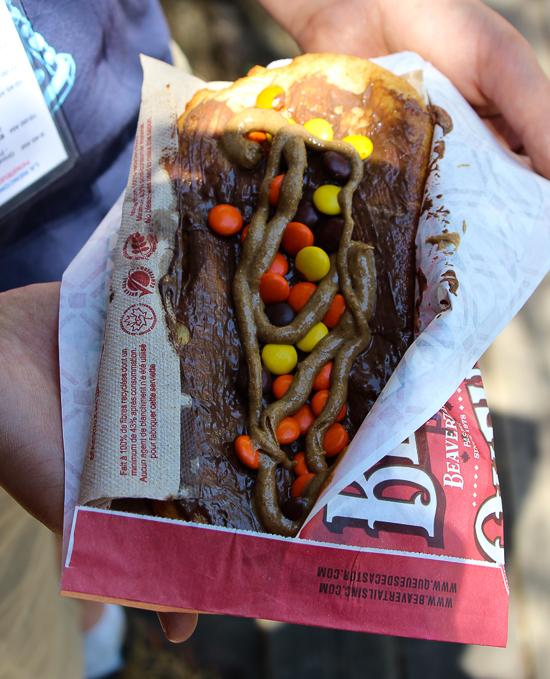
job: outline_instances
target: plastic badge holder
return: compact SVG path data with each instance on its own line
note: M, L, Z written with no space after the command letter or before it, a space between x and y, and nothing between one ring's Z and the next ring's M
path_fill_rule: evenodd
M61 107L75 80L76 65L72 55L56 51L31 25L19 0L5 0L5 4L0 1L0 58L2 65L0 72L0 218L38 194L46 187L65 174L75 165L79 154Z

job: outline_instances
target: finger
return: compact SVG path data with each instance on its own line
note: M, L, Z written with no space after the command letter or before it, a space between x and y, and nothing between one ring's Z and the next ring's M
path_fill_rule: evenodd
M510 133L511 137L509 138L506 133L502 133L501 124L493 122L495 118L482 118L482 121L501 145L505 152L517 162L533 172L534 168L532 161L521 144L513 144L516 137L515 133ZM502 119L502 115L495 120Z
M381 0L258 0L274 19L287 30L305 52L335 52L368 58L389 53L381 36L379 7Z
M419 0L383 0L381 6L383 13L381 25L386 31L385 40L391 52L407 49L417 52L447 76L471 104L481 113L502 114L509 127L506 139L514 138L515 148L523 146L538 173L550 178L550 127L547 123L547 113L550 109L550 82L542 70L530 45L514 27L490 8L477 0ZM391 20L392 16L399 17L397 22ZM439 11L433 11L436 4Z
M194 613L158 612L159 621L167 639L174 643L180 643L187 640L192 634L196 627L198 619L198 615Z
M550 82L541 68L529 43L513 26L491 9L477 0L439 0L437 13L433 11L435 2L429 0L416 0L409 5L408 23L399 22L397 30L388 32L387 40L391 50L408 49L418 52L446 75L480 114L501 114L506 122L507 131L502 125L497 126L498 134L517 149L524 148L537 172L550 179L550 130L547 124L547 113L550 109ZM383 0L386 13L382 25L391 26L387 11L403 8L403 0Z
M517 133L512 128L502 114L487 116L480 115L486 126L490 129L494 137L504 146L516 153L524 152L523 141Z
M550 108L550 82L537 61L533 51L525 39L511 27L492 41L491 47L485 45L480 49L479 76L481 88L489 99L494 102L522 144L536 171L550 179L550 127L547 121Z

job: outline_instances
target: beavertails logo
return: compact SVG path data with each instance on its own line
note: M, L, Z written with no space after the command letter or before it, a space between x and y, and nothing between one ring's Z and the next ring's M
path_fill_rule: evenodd
M348 488L327 504L324 511L324 523L331 532L341 532L345 526L362 528L370 537L379 538L379 530L423 536L431 547L443 548L443 522L445 511L445 496L440 484L430 470L426 452L418 447L414 434L392 452L392 456L387 456Z
M123 280L122 285L123 291L128 295L134 297L142 297L153 292L156 280L154 274L149 268L143 266L136 269L129 271L127 276Z
M153 234L143 235L138 232L136 232L129 235L123 247L123 253L126 258L133 260L141 260L148 259L156 251L157 245L157 239Z
M378 538L381 531L422 536L429 547L444 548L443 533L446 504L445 487L451 493L465 493L464 510L473 522L473 535L478 551L487 560L504 565L504 553L502 529L502 501L498 476L496 470L492 427L479 369L474 368L464 381L475 422L465 414L462 395L456 399L456 417L449 414L450 403L442 408L416 435L412 436L327 504L324 510L324 524L332 533L341 533L345 527L362 529L369 537ZM439 465L438 478L431 464L427 441L427 433L439 437L439 447L433 449L433 455L444 455L443 464ZM494 493L489 496L489 488L483 483L483 493L480 486L489 466ZM483 456L478 448L483 439L487 448ZM469 429L475 424L480 435L473 436Z

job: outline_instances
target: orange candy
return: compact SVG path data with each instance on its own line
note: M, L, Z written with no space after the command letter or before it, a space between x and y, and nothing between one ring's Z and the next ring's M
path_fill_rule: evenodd
M293 419L295 419L299 426L301 434L305 435L315 420L315 416L311 408L308 404L304 404L297 412L292 415Z
M293 469L294 473L298 476L302 476L309 473L307 466L304 452L299 452L294 456L293 461L297 462L297 465Z
M259 452L253 446L249 436L245 435L240 435L235 442L235 451L240 461L246 466L252 469L257 469L259 466Z
M280 423L277 428L276 433L277 439L280 444L289 444L296 440L300 435L300 427L297 421L290 417L285 417Z
M276 399L278 400L282 398L288 389L293 379L293 375L285 374L286 375L281 375L274 380L272 387L272 391Z
M270 186L269 195L269 201L272 206L277 206L279 199L282 181L286 175L282 174L275 177L272 181Z
M288 262L285 257L281 253L277 253L273 262L271 266L268 271L268 273L273 273L285 276L288 272L289 267Z
M289 296L290 288L288 281L281 275L274 273L266 273L261 276L259 288L260 295L263 301L267 304L278 302L285 302Z
M335 423L326 431L323 447L327 457L337 456L344 448L347 445L349 438L348 434L341 424Z
M236 234L241 230L243 223L243 219L241 214L238 209L233 206L226 204L220 204L211 209L208 216L208 222L213 231L224 236L230 236Z
M298 476L298 477L294 482L291 488L291 497L298 497L302 495L304 489L307 483L316 475L312 473L307 474Z
M331 307L323 319L323 323L329 328L333 328L337 325L341 318L346 308L345 298L340 294L336 294Z
M306 282L300 282L293 286L288 297L288 302L295 312L299 312L308 301L315 291L317 287L314 283Z
M326 389L330 389L331 384L330 379L333 363L334 362L330 361L322 368L320 372L315 379L313 385L313 390L317 391Z
M311 400L311 405L313 412L316 416L320 415L325 405L329 395L330 391L328 389L318 390ZM336 420L336 422L341 421L345 416L348 409L345 403L339 415Z
M250 225L246 225L242 230L240 235L241 239L241 242L244 244L248 231Z
M281 244L285 251L292 255L296 255L301 249L313 245L314 241L314 236L310 228L299 222L291 222L286 225Z
M247 138L252 141L259 142L257 143L262 143L266 141L267 137L266 133L262 131L253 131L249 133L248 132Z

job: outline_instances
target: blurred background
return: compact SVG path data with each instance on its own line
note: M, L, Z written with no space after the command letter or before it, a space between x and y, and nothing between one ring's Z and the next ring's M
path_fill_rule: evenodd
M236 679L429 679L443 677L451 679L541 679L550 675L550 278L546 281L482 359L482 370L493 418L496 451L505 508L505 532L507 571L511 587L508 649L496 649L304 627L285 624L217 616L201 616L195 635L177 651L197 673L185 676L207 676ZM195 74L206 80L233 80L245 74L255 64L267 65L272 60L301 53L295 42L252 0L161 0L175 40L186 55ZM550 76L550 0L491 0L488 4L512 23L531 43L544 69ZM149 634L155 636L156 619L143 617L150 622ZM175 665L172 676L183 676ZM160 635L155 643L165 645Z

